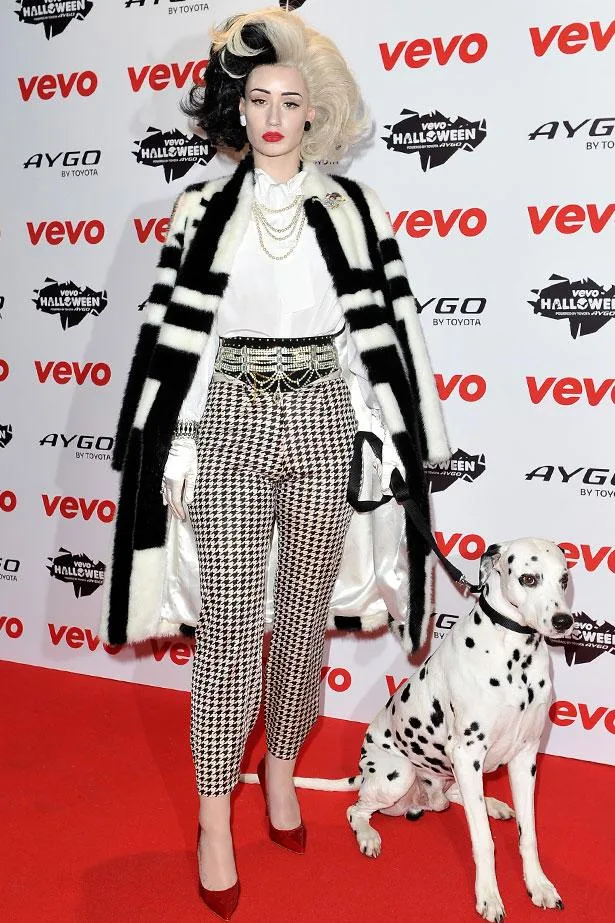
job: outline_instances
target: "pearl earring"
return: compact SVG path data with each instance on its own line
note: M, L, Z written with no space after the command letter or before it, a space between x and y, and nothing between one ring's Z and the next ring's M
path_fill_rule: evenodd
M245 114L241 113L240 112L239 119L240 123L242 127L245 127L247 123L246 124L246 119Z

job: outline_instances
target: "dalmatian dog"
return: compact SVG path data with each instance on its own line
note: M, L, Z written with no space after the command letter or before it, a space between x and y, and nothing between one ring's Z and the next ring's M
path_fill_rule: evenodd
M569 578L562 549L548 541L527 538L489 547L481 560L481 595L471 613L461 618L433 654L391 698L368 727L361 751L359 776L346 780L351 789L359 783L359 800L346 813L362 853L373 858L381 853L381 838L369 821L374 812L416 819L426 810L442 811L452 803L464 805L476 867L475 890L477 912L488 921L501 921L505 913L495 873L494 848L488 818L517 818L524 879L532 903L543 908L564 908L559 894L542 870L538 856L534 814L534 795L537 753L550 701L549 654L545 639L569 636L574 621L564 597ZM503 765L508 767L515 812L504 802L483 795L483 774Z

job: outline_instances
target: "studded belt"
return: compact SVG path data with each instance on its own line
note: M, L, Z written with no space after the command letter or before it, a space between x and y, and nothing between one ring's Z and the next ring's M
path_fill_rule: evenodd
M214 368L216 372L240 380L255 391L277 393L297 390L340 369L338 355L332 336L281 339L260 337L256 338L243 337L221 338Z

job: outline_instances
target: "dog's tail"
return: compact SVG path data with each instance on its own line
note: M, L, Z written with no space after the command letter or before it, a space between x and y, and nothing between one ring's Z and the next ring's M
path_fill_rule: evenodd
M335 779L300 777L294 777L294 781L295 787L323 791L354 791L359 789L361 780L361 774L354 776ZM256 773L242 773L239 781L249 784L254 784L259 781Z

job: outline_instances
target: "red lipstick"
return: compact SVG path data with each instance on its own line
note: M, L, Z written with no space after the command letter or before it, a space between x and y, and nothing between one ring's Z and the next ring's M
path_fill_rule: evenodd
M274 131L270 131L262 134L262 139L268 142L276 142L280 141L285 137L279 132Z

